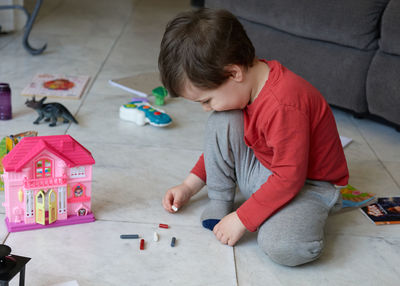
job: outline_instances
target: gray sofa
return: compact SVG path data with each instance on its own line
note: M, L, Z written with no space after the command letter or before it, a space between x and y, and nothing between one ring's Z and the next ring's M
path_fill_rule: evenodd
M331 105L351 111L358 117L370 117L394 126L400 132L400 0L205 0L205 7L227 9L237 16L244 26L256 49L257 56L269 59L277 59L283 64L309 81L320 90Z

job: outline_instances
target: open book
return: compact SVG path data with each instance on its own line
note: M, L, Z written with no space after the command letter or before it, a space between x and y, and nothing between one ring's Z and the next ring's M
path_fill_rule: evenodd
M355 208L365 206L366 204L373 203L376 199L375 194L373 194L365 192L360 191L349 184L340 190L342 197L343 201L342 202L344 208L348 207Z
M340 136L341 143L343 148L344 148L352 142L352 139L344 136Z
M142 97L146 97L151 94L153 89L158 86L162 86L159 76L159 72L153 72L149 73L145 73L127 77L116 79L109 80L109 84L122 89L135 95Z
M25 87L21 93L21 95L29 97L35 96L42 97L64 98L73 99L79 99L82 95L85 89L90 78L89 76L60 75L52 74L36 74L29 84Z

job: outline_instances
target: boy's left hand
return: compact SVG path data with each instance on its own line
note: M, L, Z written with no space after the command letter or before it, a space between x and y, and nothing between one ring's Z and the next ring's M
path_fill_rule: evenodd
M219 223L215 225L213 231L215 235L220 242L224 244L228 244L230 246L234 246L239 239L243 236L246 231L246 228L241 221L237 215L236 212L232 212L223 218Z

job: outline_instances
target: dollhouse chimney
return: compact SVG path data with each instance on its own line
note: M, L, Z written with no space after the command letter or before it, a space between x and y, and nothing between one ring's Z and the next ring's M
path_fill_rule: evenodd
M62 177L62 176L66 176L67 174L67 166L63 161L59 161L57 166L57 170L58 169L62 172L58 174L58 175Z

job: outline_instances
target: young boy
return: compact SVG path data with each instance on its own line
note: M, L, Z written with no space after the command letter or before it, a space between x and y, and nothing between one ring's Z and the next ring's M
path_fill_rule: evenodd
M254 48L239 21L229 11L204 9L180 14L167 25L161 44L159 66L162 82L172 96L181 96L189 100L201 103L205 111L212 111L206 128L204 153L183 183L168 190L163 199L163 208L172 213L183 205L207 183L210 200L201 217L203 226L212 230L218 240L233 247L246 231L258 231L257 244L272 260L283 265L294 266L312 261L319 257L324 245L324 228L327 216L332 209L341 205L340 191L334 185L346 185L349 177L347 165L332 112L321 94L309 83L286 68L276 61L257 60ZM246 200L237 210L233 211L236 184Z

